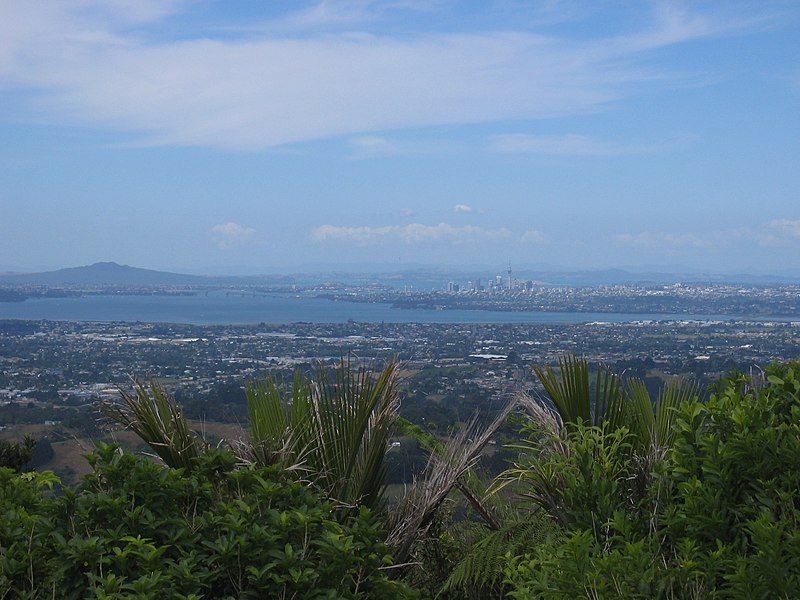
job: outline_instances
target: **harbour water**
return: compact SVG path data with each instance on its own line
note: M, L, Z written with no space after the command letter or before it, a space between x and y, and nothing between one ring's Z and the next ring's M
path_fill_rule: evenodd
M93 321L159 322L193 324L252 324L256 323L285 324L296 322L329 323L341 323L351 320L360 322L423 323L552 323L623 322L647 320L730 320L736 317L719 315L687 315L562 312L515 312L471 310L398 309L387 304L342 302L318 298L290 295L231 295L223 292L182 296L150 295L97 295L63 298L36 298L17 303L0 303L0 319Z

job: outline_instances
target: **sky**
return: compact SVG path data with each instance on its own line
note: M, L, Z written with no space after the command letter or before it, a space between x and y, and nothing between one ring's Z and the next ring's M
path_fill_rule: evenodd
M654 2L545 0L336 0L254 2L231 0L0 0L0 270L35 270L110 261L144 267L206 273L245 273L365 267L538 265L575 269L621 268L698 270L725 273L800 273L800 3L793 1Z

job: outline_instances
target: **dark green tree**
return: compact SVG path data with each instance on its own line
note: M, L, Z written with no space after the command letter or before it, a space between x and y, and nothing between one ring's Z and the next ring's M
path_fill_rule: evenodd
M16 472L20 472L31 460L37 445L37 441L33 438L29 436L25 436L21 442L12 442L4 440L0 440L0 467L4 467L9 468Z

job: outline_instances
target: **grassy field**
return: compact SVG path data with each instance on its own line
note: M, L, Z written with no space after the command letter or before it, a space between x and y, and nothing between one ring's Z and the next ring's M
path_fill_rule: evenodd
M146 453L148 449L133 432L123 430L111 431L96 438L81 437L76 431L62 425L49 426L42 424L21 424L7 427L0 432L0 439L19 441L26 435L49 442L53 450L53 457L41 465L36 466L38 470L50 470L57 474L65 482L72 483L91 470L85 455L92 451L97 441L118 444L127 451ZM213 445L241 439L246 435L242 427L236 424L207 421L190 421L193 428L200 433Z

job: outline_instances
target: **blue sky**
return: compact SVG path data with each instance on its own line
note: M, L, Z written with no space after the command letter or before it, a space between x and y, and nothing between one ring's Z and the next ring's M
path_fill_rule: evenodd
M37 269L111 260L140 266L209 272L266 272L322 265L460 265L545 264L571 268L655 267L762 273L800 272L800 5L796 2L646 2L353 0L302 2L103 0L50 1L4 0L0 14L0 269Z

